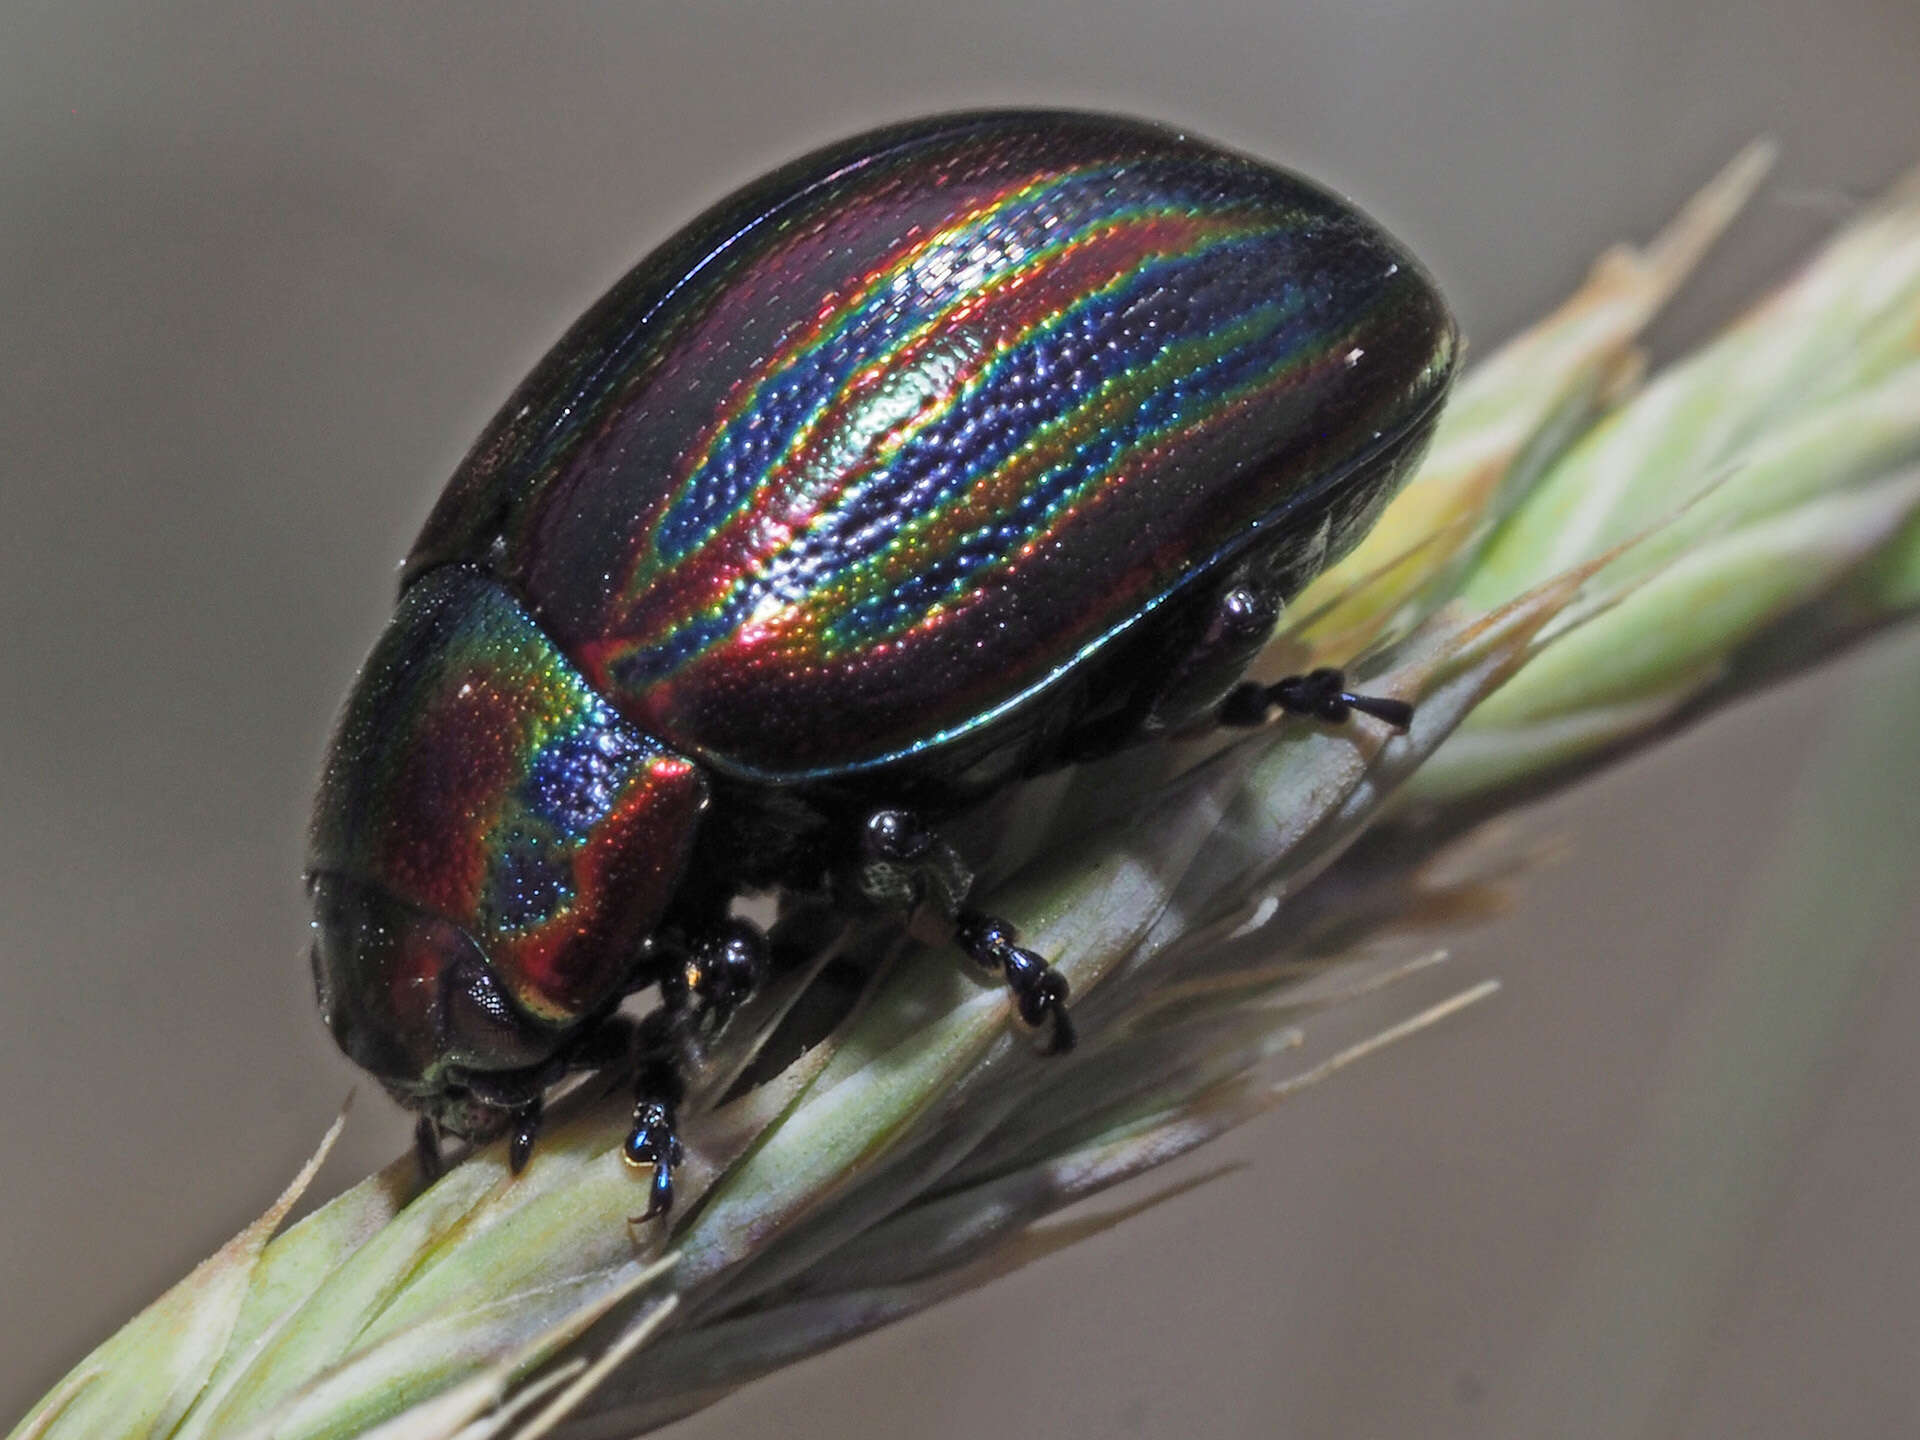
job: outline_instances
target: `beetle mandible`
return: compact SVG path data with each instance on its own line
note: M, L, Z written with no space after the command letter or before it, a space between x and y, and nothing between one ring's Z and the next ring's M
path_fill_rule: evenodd
M1260 686L1241 679L1290 595L1356 541L1423 452L1453 372L1456 331L1438 291L1406 250L1340 198L1297 176L1163 127L1116 116L1041 111L946 115L875 131L807 155L723 200L646 257L572 327L505 404L451 480L405 563L397 612L356 682L333 737L316 803L307 868L319 1006L342 1050L415 1111L427 1163L443 1130L476 1141L508 1133L514 1170L529 1157L545 1089L567 1072L636 1048L636 1115L626 1157L652 1173L649 1216L671 1206L681 1068L672 1037L749 992L768 966L765 937L730 913L739 893L775 887L943 916L962 951L1004 977L1021 1018L1071 1045L1064 980L1002 922L967 907L968 868L937 827L1015 780L1201 723L1256 723L1277 709L1339 723L1355 710L1404 727L1406 706L1349 692L1335 671ZM636 1039L613 1014L625 995L657 982L664 1002Z

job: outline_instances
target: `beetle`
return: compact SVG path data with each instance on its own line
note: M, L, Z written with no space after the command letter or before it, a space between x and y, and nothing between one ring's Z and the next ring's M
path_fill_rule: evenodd
M1063 978L1001 921L967 905L968 867L939 827L1016 780L1198 725L1259 723L1278 710L1338 723L1356 710L1404 728L1406 705L1350 692L1335 670L1259 686L1242 678L1290 595L1355 542L1423 453L1453 374L1456 329L1435 286L1407 251L1341 198L1291 173L1147 121L1062 110L941 115L868 133L804 156L723 200L648 255L577 322L515 391L451 479L404 564L397 610L350 693L326 758L310 836L311 962L323 1018L344 1052L417 1112L423 1164L433 1165L442 1131L477 1141L509 1132L512 1169L526 1164L549 1085L636 1046L636 1110L626 1158L651 1174L649 1217L671 1207L685 1023L724 1014L768 969L765 936L730 913L739 894L770 888L941 916L963 952L1005 979L1019 1015L1063 1050L1074 1042ZM637 1040L614 1010L650 983L664 1000Z

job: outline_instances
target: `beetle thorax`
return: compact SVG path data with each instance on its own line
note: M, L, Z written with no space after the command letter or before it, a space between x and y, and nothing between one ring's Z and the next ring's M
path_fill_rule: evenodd
M442 1069L517 1070L551 1057L572 1027L617 996L678 885L705 797L698 768L623 722L500 584L465 567L445 567L413 582L357 682L334 737L316 807L308 867L316 908L316 973L331 1026L351 1055L384 1079L418 1084Z

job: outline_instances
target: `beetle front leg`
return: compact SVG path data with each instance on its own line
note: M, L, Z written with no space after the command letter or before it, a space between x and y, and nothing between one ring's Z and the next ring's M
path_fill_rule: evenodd
M508 1160L510 1174L517 1176L526 1168L538 1136L543 1116L543 1103L537 1098L514 1117L508 1145Z
M652 1173L647 1210L629 1220L636 1225L669 1214L674 1202L673 1171L683 1162L684 1150L677 1132L677 1111L686 1091L682 1075L699 1063L702 1047L699 1029L721 1027L730 1013L762 984L770 971L771 951L765 932L751 922L729 916L696 941L676 947L659 980L663 1003L633 1031L632 1051L635 1056L634 1117L622 1154L628 1165Z
M623 1146L622 1157L629 1166L651 1172L648 1206L642 1216L630 1217L629 1224L642 1224L656 1217L665 1218L674 1204L673 1172L684 1160L684 1149L677 1133L676 1112L685 1092L676 1054L684 1038L687 1010L662 1009L641 1026L639 1044L642 1050L634 1081L635 1108L631 1130Z
M683 1146L677 1135L673 1105L657 1096L637 1097L633 1128L623 1148L623 1160L637 1169L651 1168L648 1207L642 1215L628 1218L630 1224L643 1224L657 1217L666 1218L674 1204L673 1172L684 1160Z
M1017 946L1017 934L1009 923L963 905L973 877L953 847L909 810L887 809L874 812L867 820L863 837L863 864L856 884L868 900L904 911L929 903L952 924L954 940L966 954L984 969L1001 974L1014 996L1022 1019L1033 1028L1051 1022L1050 1054L1064 1053L1075 1045L1076 1034L1067 1010L1068 982L1038 953Z
M670 1212L674 1198L672 1171L683 1162L684 1150L677 1134L676 1111L684 1095L681 1071L695 1061L699 1043L693 1032L703 1013L686 1003L687 992L680 989L678 1002L670 1001L637 1022L623 1016L612 1016L584 1035L566 1055L567 1070L595 1070L624 1062L632 1065L635 1110L632 1126L621 1153L628 1165L650 1173L649 1204L644 1214L628 1218L635 1225ZM516 1130L513 1145L518 1145L520 1131ZM538 1111L530 1118L537 1125Z
M547 1087L562 1077L569 1065L563 1058L535 1071L498 1075L475 1073L465 1076L466 1087L470 1093L503 1117L508 1135L508 1161L510 1174L517 1176L527 1167L543 1120L543 1095Z
M697 1000L700 1014L716 1031L737 1006L751 996L766 979L771 967L770 947L765 932L751 922L730 916L712 930L684 948L667 967L660 981L663 1001L669 1008L681 1008Z
M422 1189L429 1187L440 1178L444 1167L439 1127L433 1116L423 1113L416 1121L414 1133L414 1152L418 1178Z
M1402 732L1410 725L1414 713L1412 705L1397 699L1348 692L1343 671L1323 667L1304 675L1287 676L1269 686L1248 681L1231 692L1217 711L1219 723L1228 726L1256 726L1264 723L1276 708L1283 713L1311 717L1334 725L1346 722L1354 712L1369 715Z

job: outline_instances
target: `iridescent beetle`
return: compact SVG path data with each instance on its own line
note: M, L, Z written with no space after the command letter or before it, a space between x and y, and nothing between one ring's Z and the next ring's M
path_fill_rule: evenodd
M397 613L361 674L332 741L311 830L312 965L324 1018L344 1051L418 1112L428 1160L443 1129L477 1141L510 1131L513 1168L526 1163L548 1085L635 1042L612 1017L624 996L658 982L665 1002L638 1042L636 1117L626 1156L653 1174L649 1216L669 1208L677 1160L675 1017L722 1010L754 986L768 964L764 937L729 913L741 892L772 887L944 914L962 951L1005 977L1022 1019L1070 1046L1065 982L1002 923L966 907L966 867L935 827L1013 780L1199 723L1258 723L1276 708L1339 723L1355 710L1404 726L1404 705L1349 693L1335 671L1259 686L1240 679L1291 594L1356 540L1423 451L1452 374L1456 336L1443 301L1412 256L1352 207L1306 180L1168 129L1128 119L1057 111L940 116L864 135L806 156L723 201L643 260L572 328L510 399L450 482L405 565Z

